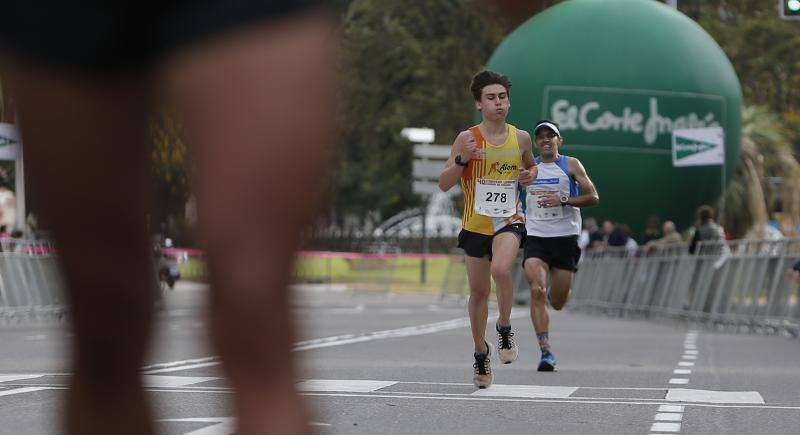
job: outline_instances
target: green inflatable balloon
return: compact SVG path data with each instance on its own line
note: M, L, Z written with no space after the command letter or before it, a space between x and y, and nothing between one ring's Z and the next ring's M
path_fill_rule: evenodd
M704 203L715 204L738 161L742 99L739 81L730 62L718 45L698 24L669 6L653 0L568 0L546 10L524 23L504 40L489 60L488 68L508 75L512 79L510 122L530 132L537 121L546 118L559 123L564 140L561 153L579 158L598 188L601 205L583 211L583 217L609 218L629 224L638 236L650 215L675 221L680 231L692 224L696 207Z

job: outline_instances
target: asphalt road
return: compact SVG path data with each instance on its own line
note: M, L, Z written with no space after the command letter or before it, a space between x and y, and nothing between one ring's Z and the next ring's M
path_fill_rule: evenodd
M537 373L538 352L526 307L515 308L513 324L521 350L519 359L511 365L493 364L495 385L483 391L472 387L472 351L464 301L415 294L355 293L322 287L296 289L294 309L300 333L296 347L303 375L297 386L313 409L311 425L320 433L351 434L669 434L800 434L800 341L786 337L715 332L679 323L621 319L566 311L551 314L551 341L558 360L558 372ZM223 435L233 433L235 425L229 406L231 392L220 375L218 362L205 339L206 325L203 315L206 288L183 282L167 296L167 310L160 316L157 336L144 371L161 434ZM68 381L68 332L64 323L0 324L0 434L57 434L61 400Z

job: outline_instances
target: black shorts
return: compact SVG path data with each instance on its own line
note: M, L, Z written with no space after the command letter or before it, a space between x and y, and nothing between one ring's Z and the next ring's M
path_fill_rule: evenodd
M488 256L491 261L492 256L492 244L494 236L506 232L511 232L516 235L520 242L520 246L524 246L526 232L524 224L517 223L505 226L499 230L492 236L473 232L462 229L458 237L458 248L464 249L466 256L481 258Z
M529 258L537 258L543 261L551 267L575 272L580 258L581 252L577 242L579 236L550 237L527 236L524 248L524 258L523 262Z
M101 2L58 0L18 0L3 3L3 24L0 28L0 49L4 54L36 65L88 75L121 75L144 72L162 57L203 39L275 18L280 18L313 4L320 4L320 0L174 0L161 2L153 0L118 0Z

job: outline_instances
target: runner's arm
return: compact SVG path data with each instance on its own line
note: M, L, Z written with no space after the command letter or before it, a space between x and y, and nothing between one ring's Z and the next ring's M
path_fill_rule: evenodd
M461 177L462 172L467 167L455 164L455 157L460 154L463 162L469 161L473 154L467 151L467 145L469 141L474 139L469 131L462 131L456 138L451 149L450 157L447 160L439 178L439 186L442 191L446 192L458 183Z
M532 140L529 133L526 131L517 129L517 136L518 142L520 149L523 169L530 173L520 172L519 182L522 186L526 186L533 182L538 177L538 169L535 163L535 158L532 152Z
M594 206L599 203L599 196L595 186L588 176L585 169L579 160L575 158L569 158L568 163L570 171L576 182L580 185L582 193L581 195L569 198L567 204L577 207L585 207Z

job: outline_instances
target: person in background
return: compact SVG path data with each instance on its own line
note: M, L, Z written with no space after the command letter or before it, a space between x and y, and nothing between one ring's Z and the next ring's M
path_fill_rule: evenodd
M791 268L788 273L789 279L794 282L800 282L800 259L798 259Z
M602 225L605 245L609 247L624 247L627 245L629 236L625 232L615 221L609 220L605 220Z
M618 226L623 232L627 238L625 245L626 251L629 256L633 256L637 254L639 245L633 236L633 232L629 225L622 223Z
M638 245L645 245L652 240L658 239L662 237L661 226L661 222L658 216L652 215L647 218L645 230L641 235L638 241Z
M724 230L714 219L715 214L713 208L708 205L701 205L696 212L697 221L692 239L689 246L689 253L694 254L697 252L697 247L699 242L721 242L726 240ZM700 252L701 254L705 253L716 252L719 250L713 245L710 250L705 252Z
M663 234L661 238L648 242L648 246L668 244L671 243L679 243L683 241L682 237L677 231L674 222L670 220L665 220L662 226Z
M583 220L581 232L578 239L578 246L582 251L591 248L592 242L596 240L602 241L602 235L599 230L596 219L592 217L588 217Z

